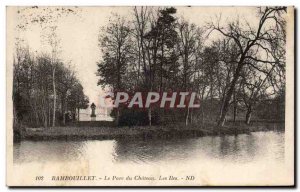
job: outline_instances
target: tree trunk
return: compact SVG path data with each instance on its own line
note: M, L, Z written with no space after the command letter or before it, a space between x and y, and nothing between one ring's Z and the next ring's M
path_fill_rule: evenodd
M192 107L190 114L190 122L192 125L193 121L193 109Z
M190 108L188 106L186 113L185 122L186 127L187 126L189 121L188 122L189 118L189 110Z
M231 98L233 94L237 80L239 79L240 73L242 69L243 65L244 57L243 55L239 63L235 72L234 77L231 83L228 91L225 97L224 104L221 111L221 115L219 120L218 123L219 126L224 126L226 115L229 109L230 103Z
M233 121L235 124L236 121L237 109L236 105L234 105L233 114Z
M52 124L53 128L55 125L56 116L55 118L56 103L56 92L55 77L55 66L53 69L52 79L53 78L52 82L53 84L53 119Z
M35 102L34 101L32 105L31 103L31 110L33 111L35 118L35 126L39 125L40 123L38 114L38 110L37 110Z
M236 120L237 109L236 96L236 91L234 90L233 98L234 102L233 100L234 104L234 105L233 108L234 106L233 113L233 121L235 124Z
M44 124L45 129L47 126L47 121L48 123L47 117L47 113L46 109L43 109L43 112Z
M18 125L18 119L15 105L15 102L13 102L13 118L14 126Z
M41 108L42 112L42 116L43 124L44 127L48 127L48 118L47 109L48 111L47 105L47 101L45 97L45 95L42 99L41 105L42 103L42 110Z
M66 123L65 112L65 99L63 95L62 102L62 108L61 112L63 116L63 125L67 124Z
M216 120L217 123L219 119L220 120L222 116L224 104L225 102L225 94L223 94L222 98L221 107L219 112L219 116Z
M251 117L252 113L252 107L250 106L247 110L245 123L248 125L250 124Z
M48 124L50 127L51 123L51 107L50 106L51 104L48 99L49 104L48 102Z
M202 105L201 107L201 114L202 124L204 124L204 110Z
M164 90L163 89L163 70L164 56L164 37L162 37L161 48L161 56L160 71L160 91Z
M138 41L138 73L137 82L136 86L138 86L139 82L140 74L141 58L141 52L140 41Z
M149 126L152 126L152 112L150 107L149 106L148 112Z
M119 121L120 115L119 106L117 109L116 121L116 125L119 126Z
M80 112L80 108L76 109L78 110L77 119L79 123L80 120L80 114L79 116Z

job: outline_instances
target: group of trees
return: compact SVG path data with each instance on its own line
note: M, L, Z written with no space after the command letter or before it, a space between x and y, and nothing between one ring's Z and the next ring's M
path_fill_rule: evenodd
M45 127L61 125L65 125L69 114L73 116L70 118L75 119L76 110L83 108L87 108L89 100L83 93L83 88L76 76L73 69L68 65L59 60L53 61L50 56L46 54L42 54L35 56L30 52L28 48L18 47L14 58L13 83L13 101L14 121L15 125L21 125L36 127L44 126Z
M131 15L126 18L116 14L111 17L108 25L101 29L99 37L99 46L103 55L101 60L97 63L99 80L98 85L105 87L110 87L112 91L124 90L128 92L137 90L148 91L196 91L202 105L199 110L184 109L184 120L186 124L195 120L212 120L223 126L227 117L231 117L235 121L242 112L246 123L249 124L254 111L265 101L271 102L270 106L275 111L282 114L281 106L278 102L284 102L285 84L285 44L286 38L285 30L286 24L285 17L286 7L263 7L257 9L258 23L254 26L246 21L237 18L222 25L220 17L204 26L197 26L181 18L176 17L176 8L171 7L163 8L134 7ZM147 124L151 125L154 118L152 114L157 113L162 117L164 113L162 109L149 109L140 112L147 115ZM122 115L128 114L128 109L114 109L117 123ZM210 41L210 34L220 37ZM172 110L167 112L171 114Z
M71 14L76 14L77 10L69 8L47 7L41 7L36 6L32 7L26 7L18 10L18 14L20 23L16 27L16 31L23 33L32 26L37 25L42 31L40 35L42 43L45 47L49 47L49 51L39 52L31 52L29 47L22 37L17 37L16 40L13 64L13 99L14 127L18 128L22 126L38 127L42 126L45 127L61 125L65 125L69 118L75 120L76 109L78 115L77 119L79 120L79 110L87 108L89 101L88 97L84 95L82 86L70 64L63 61L60 57L60 40L57 34L57 23L60 18L67 16Z

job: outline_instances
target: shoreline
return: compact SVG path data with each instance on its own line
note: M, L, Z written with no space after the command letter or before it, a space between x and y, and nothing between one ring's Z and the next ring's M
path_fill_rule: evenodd
M188 138L206 136L232 135L245 134L250 134L251 132L266 131L284 131L284 123L266 123L262 125L230 125L222 127L218 127L212 124L198 125L193 124L188 126L177 125L157 126L150 126L116 127L68 127L70 126L62 127L36 128L24 128L14 139L15 141L24 140L32 140L36 141L45 140L99 140L122 139L160 139L183 138Z

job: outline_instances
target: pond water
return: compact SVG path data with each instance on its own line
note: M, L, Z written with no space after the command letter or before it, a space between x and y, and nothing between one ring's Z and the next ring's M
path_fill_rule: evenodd
M282 161L284 158L284 133L280 132L258 132L254 133L233 136L212 136L184 139L160 140L108 140L100 141L96 140L82 141L24 141L14 144L14 163L42 162L61 161L73 161L77 159L92 159L96 158L109 160L112 163L149 163L153 164L165 161L184 161L200 159L216 159L224 161L234 161L238 163L244 163L263 160Z
M226 170L232 172L239 170L243 173L248 173L240 176L248 181L251 176L256 177L257 172L250 173L254 168L261 167L267 171L270 165L270 169L283 167L284 161L284 132L268 132L256 132L249 134L242 134L234 136L211 136L183 139L161 140L107 140L69 141L23 141L14 144L13 152L14 162L14 168L22 174L25 174L26 170L33 170L46 169L50 170L51 174L59 174L78 173L82 174L82 170L89 170L85 174L99 174L99 172L106 174L112 173L117 170L132 168L132 174L141 173L141 170L146 169L152 170L159 167L167 173L169 168L176 168L193 172L196 166L199 171L192 173L201 176L204 172L208 178L216 178L223 179L219 171Z

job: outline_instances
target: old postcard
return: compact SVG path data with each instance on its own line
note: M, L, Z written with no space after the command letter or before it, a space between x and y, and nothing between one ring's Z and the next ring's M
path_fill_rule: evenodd
M126 7L36 6L7 6L7 186L239 186L294 186L294 7L271 6L267 7L193 7L189 6L149 7Z

